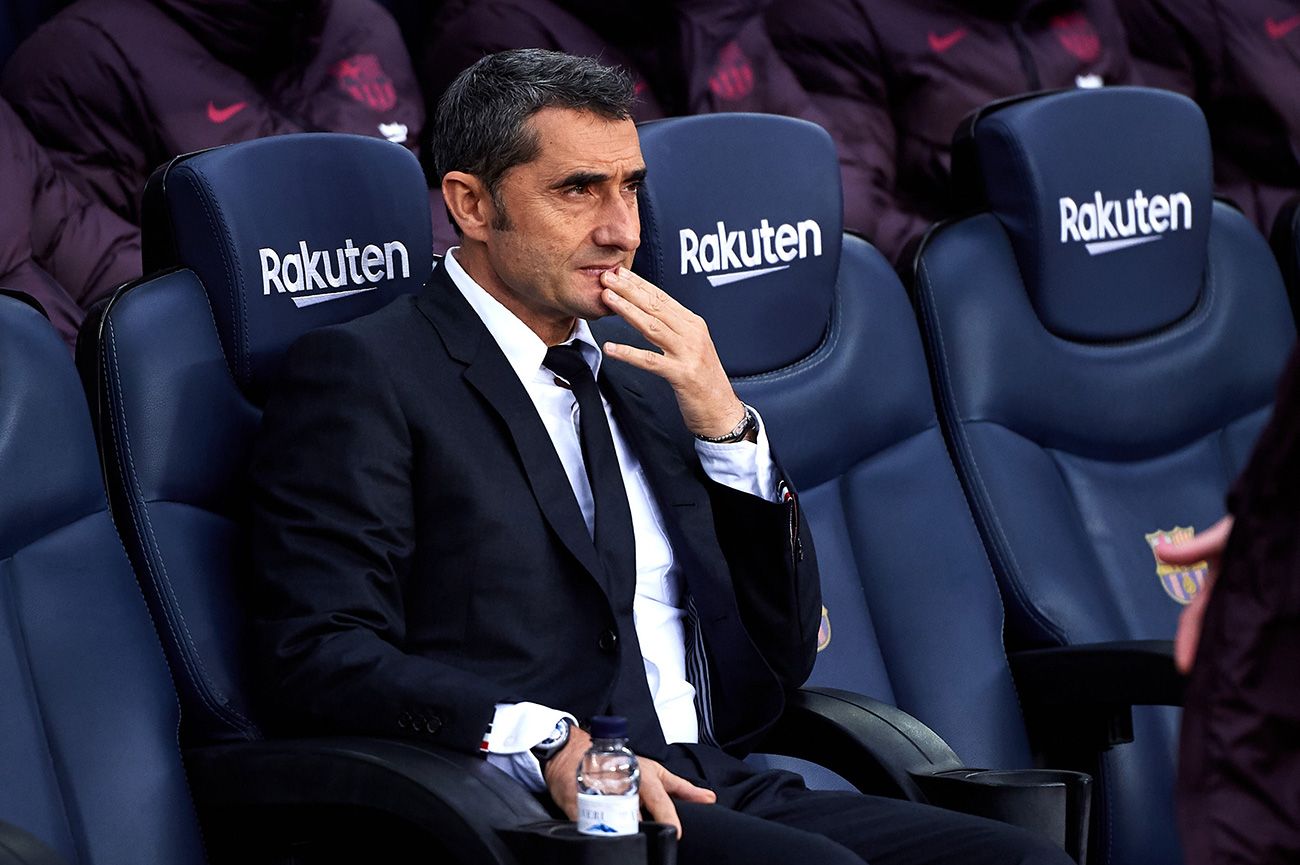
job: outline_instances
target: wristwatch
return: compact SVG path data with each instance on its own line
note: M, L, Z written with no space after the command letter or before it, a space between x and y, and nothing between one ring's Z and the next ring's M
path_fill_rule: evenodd
M530 749L532 753L542 767L568 744L572 722L568 717L559 719L556 725L555 730L552 736Z
M758 427L758 417L752 408L746 404L742 403L744 410L744 415L738 424L729 432L721 436L707 436L696 433L695 437L701 441L718 444L735 443L741 441L753 430Z

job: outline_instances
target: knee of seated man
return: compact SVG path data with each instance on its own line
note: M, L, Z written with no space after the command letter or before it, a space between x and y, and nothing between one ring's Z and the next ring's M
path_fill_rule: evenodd
M1013 865L1074 865L1074 860L1056 843L1037 833L1011 826L1005 826L1006 854L1004 861Z

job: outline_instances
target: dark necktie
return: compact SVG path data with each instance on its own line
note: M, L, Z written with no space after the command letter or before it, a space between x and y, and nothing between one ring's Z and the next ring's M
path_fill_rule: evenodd
M595 512L593 538L599 557L618 599L630 602L635 583L635 543L628 499L609 424L604 410L599 388L588 364L577 346L571 344L551 347L545 356L545 366L568 382L575 396L579 410L579 433L585 469L591 486Z
M566 345L548 349L544 366L567 381L573 392L579 408L579 433L584 463L595 503L594 543L605 574L606 590L614 615L618 636L617 645L601 645L603 651L618 651L619 669L603 712L627 716L631 725L632 740L640 754L662 759L666 746L650 692L635 625L633 609L636 581L634 536L626 489L597 383L578 346Z

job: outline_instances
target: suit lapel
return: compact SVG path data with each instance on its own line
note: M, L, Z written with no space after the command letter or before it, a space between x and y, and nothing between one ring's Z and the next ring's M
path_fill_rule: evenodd
M682 571L691 595L697 595L702 591L712 596L705 586L715 587L726 580L726 574L717 568L718 558L708 554L717 547L710 500L706 491L668 435L655 420L658 412L654 403L623 370L602 364L602 378L607 382L605 393L613 408L621 430L638 457L652 492L659 505L674 552L683 562Z
M564 545L604 589L608 597L614 597L563 466L531 399L493 338L442 267L438 266L416 305L438 333L451 357L465 366L464 378L505 422L540 510L548 523Z
M613 408L621 431L637 455L653 492L661 507L692 507L698 504L699 496L695 495L698 485L693 483L689 470L671 441L654 420L656 411L651 402L636 385L610 367L612 362L606 360L602 365L603 392Z

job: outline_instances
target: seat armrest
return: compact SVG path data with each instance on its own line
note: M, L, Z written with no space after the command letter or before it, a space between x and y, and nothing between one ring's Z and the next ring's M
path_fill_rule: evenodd
M1029 727L1049 750L1059 750L1062 746L1098 750L1133 741L1131 706L1181 706L1186 679L1174 667L1172 641L1150 640L1097 643L1019 651L1010 655L1010 663Z
M927 803L1020 826L1051 838L1080 862L1085 855L1091 791L1091 776L1075 772L1047 770L990 770L966 768L949 746L924 723L895 707L853 692L827 688L804 688L791 696L783 717L764 740L760 750L813 762L832 770L864 792Z
M1155 705L1178 706L1182 704L1185 679L1174 667L1172 641L1163 640L1096 643L1020 651L1010 655L1012 671L1022 698L1038 703L1054 705Z
M1092 786L1092 778L1084 773L1061 770L999 770L965 769L938 773L919 773L914 776L930 804L1007 823L1049 837L1079 863L1086 861Z
M63 858L30 833L10 823L0 821L0 865L68 865Z
M902 710L860 694L838 689L814 687L799 690L790 697L783 715L757 750L802 759L830 768L863 792L925 802L925 795L913 777L914 772L937 772L964 768L955 753L935 732Z
M500 863L564 861L578 863L663 863L675 860L675 836L665 842L657 824L647 824L641 835L617 839L577 837L566 831L569 822L555 820L537 797L479 757L411 741L354 737L321 737L210 745L186 749L185 760L199 813L214 812L238 825L245 816L283 813L324 815L327 821L374 827L389 847L401 847L394 834L413 835L428 853L430 843L455 857L454 861Z

